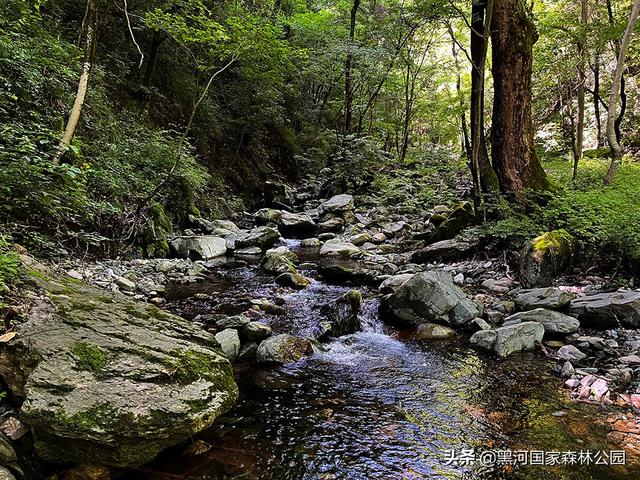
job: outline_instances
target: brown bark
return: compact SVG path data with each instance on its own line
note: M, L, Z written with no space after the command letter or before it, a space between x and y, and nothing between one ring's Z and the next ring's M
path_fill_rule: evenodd
M471 75L472 84L471 99L471 150L472 154L471 163L471 170L477 190L474 196L476 203L480 203L480 190L486 192L495 191L499 189L497 176L490 163L484 128L485 73L486 59L489 37L489 29L493 0L473 0L472 7L472 16L470 38L470 43L472 70Z
M625 32L619 47L619 53L612 83L607 120L607 137L611 151L612 161L603 182L608 185L613 180L617 167L622 158L622 148L617 137L615 125L617 117L617 113L618 103L621 98L621 89L623 82L623 73L625 66L625 62L631 39L640 11L640 0L635 0L629 18Z
M531 96L532 50L538 36L529 12L525 7L523 0L495 0L491 31L492 43L492 69L494 81L494 99L492 129L492 153L493 165L499 179L501 190L515 201L523 200L522 195L525 190L546 190L552 187L536 155L534 147L534 131L531 116Z

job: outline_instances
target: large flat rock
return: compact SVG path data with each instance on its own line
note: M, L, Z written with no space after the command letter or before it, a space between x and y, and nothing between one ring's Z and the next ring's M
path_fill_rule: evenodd
M20 416L32 429L36 452L43 458L55 462L69 461L85 464L97 463L127 467L138 466L151 460L162 450L185 440L210 426L217 417L233 406L238 394L231 366L213 336L181 318L162 311L153 306L128 300L122 295L113 296L69 278L60 278L40 272L36 281L44 291L33 300L27 320L16 328L17 336L1 348L0 373L14 396L22 402Z

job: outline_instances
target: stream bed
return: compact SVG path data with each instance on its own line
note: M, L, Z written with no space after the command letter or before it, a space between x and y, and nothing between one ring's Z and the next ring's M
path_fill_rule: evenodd
M472 451L478 456L487 449L509 451L514 459L517 451L577 452L621 450L621 446L607 441L608 424L596 420L606 415L601 407L569 401L558 378L550 374L551 363L540 353L518 354L503 362L469 348L466 335L443 341L415 341L408 334L384 325L378 317L378 298L364 287L330 285L318 279L317 271L311 266L301 272L314 280L305 290L293 291L276 286L272 278L250 262L246 265L224 264L214 268L215 275L203 283L167 289L170 305L188 318L207 312L239 313L248 307L251 298L282 298L286 315L266 315L263 320L277 333L309 335L318 319L317 308L353 287L363 291L362 332L335 339L309 357L283 368L236 364L236 377L241 396L235 408L217 420L214 426L197 437L186 455L183 449L170 450L155 462L126 477L132 480L197 479L351 480L370 479L555 479L596 480L640 478L638 460L627 456L626 465L596 465L596 460L568 465L535 465L509 464L508 456L493 465L449 461L450 456ZM297 251L302 261L318 263L311 253ZM197 293L211 295L209 300L194 300Z

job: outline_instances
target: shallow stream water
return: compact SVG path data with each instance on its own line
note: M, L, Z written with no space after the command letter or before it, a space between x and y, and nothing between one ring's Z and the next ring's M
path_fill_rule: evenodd
M501 362L469 348L466 336L447 341L415 341L407 334L384 325L377 316L378 298L363 288L365 297L362 332L334 340L306 360L282 367L236 366L236 375L241 394L238 405L194 441L194 451L205 441L213 447L196 455L171 450L152 464L131 475L130 479L280 479L284 480L377 479L569 479L576 480L639 479L640 475L637 459L627 457L627 466L593 465L507 465L455 464L447 461L453 452L474 449L478 456L483 450L591 451L620 450L621 446L608 443L606 425L595 420L603 416L602 408L570 401L562 390L560 380L550 374L550 363L540 354L526 353ZM221 265L210 280L199 285L169 289L168 294L187 317L209 311L236 313L246 308L251 298L282 296L287 314L264 317L276 333L309 334L318 319L317 308L342 294L351 287L330 285L318 280L314 268L302 272L315 280L311 286L295 293L276 286L272 278L252 266ZM190 300L195 293L211 293L211 300L200 301ZM304 261L317 261L311 252L298 252Z

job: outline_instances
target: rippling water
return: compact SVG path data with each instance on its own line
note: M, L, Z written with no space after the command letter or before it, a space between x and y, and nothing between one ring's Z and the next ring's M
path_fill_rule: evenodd
M156 479L350 479L555 479L640 479L638 466L616 467L601 466L493 467L448 465L446 460L449 450L474 449L478 452L488 448L519 450L597 450L620 449L606 442L606 428L593 421L599 409L567 401L558 379L549 375L549 362L532 352L500 362L469 349L465 338L437 342L413 341L408 334L387 328L377 317L378 299L365 293L362 332L335 340L312 356L290 366L269 368L236 367L241 396L237 406L199 437L213 447L200 455L181 455L179 450L167 453L154 464L130 477ZM186 297L196 292L216 293L213 301L190 304L192 313L213 309L224 310L225 300L233 299L241 311L245 297L269 296L285 292L287 315L268 317L275 332L308 334L318 318L318 307L349 289L316 281L307 289L293 293L284 291L253 267L231 268L206 284L168 292L175 298Z

